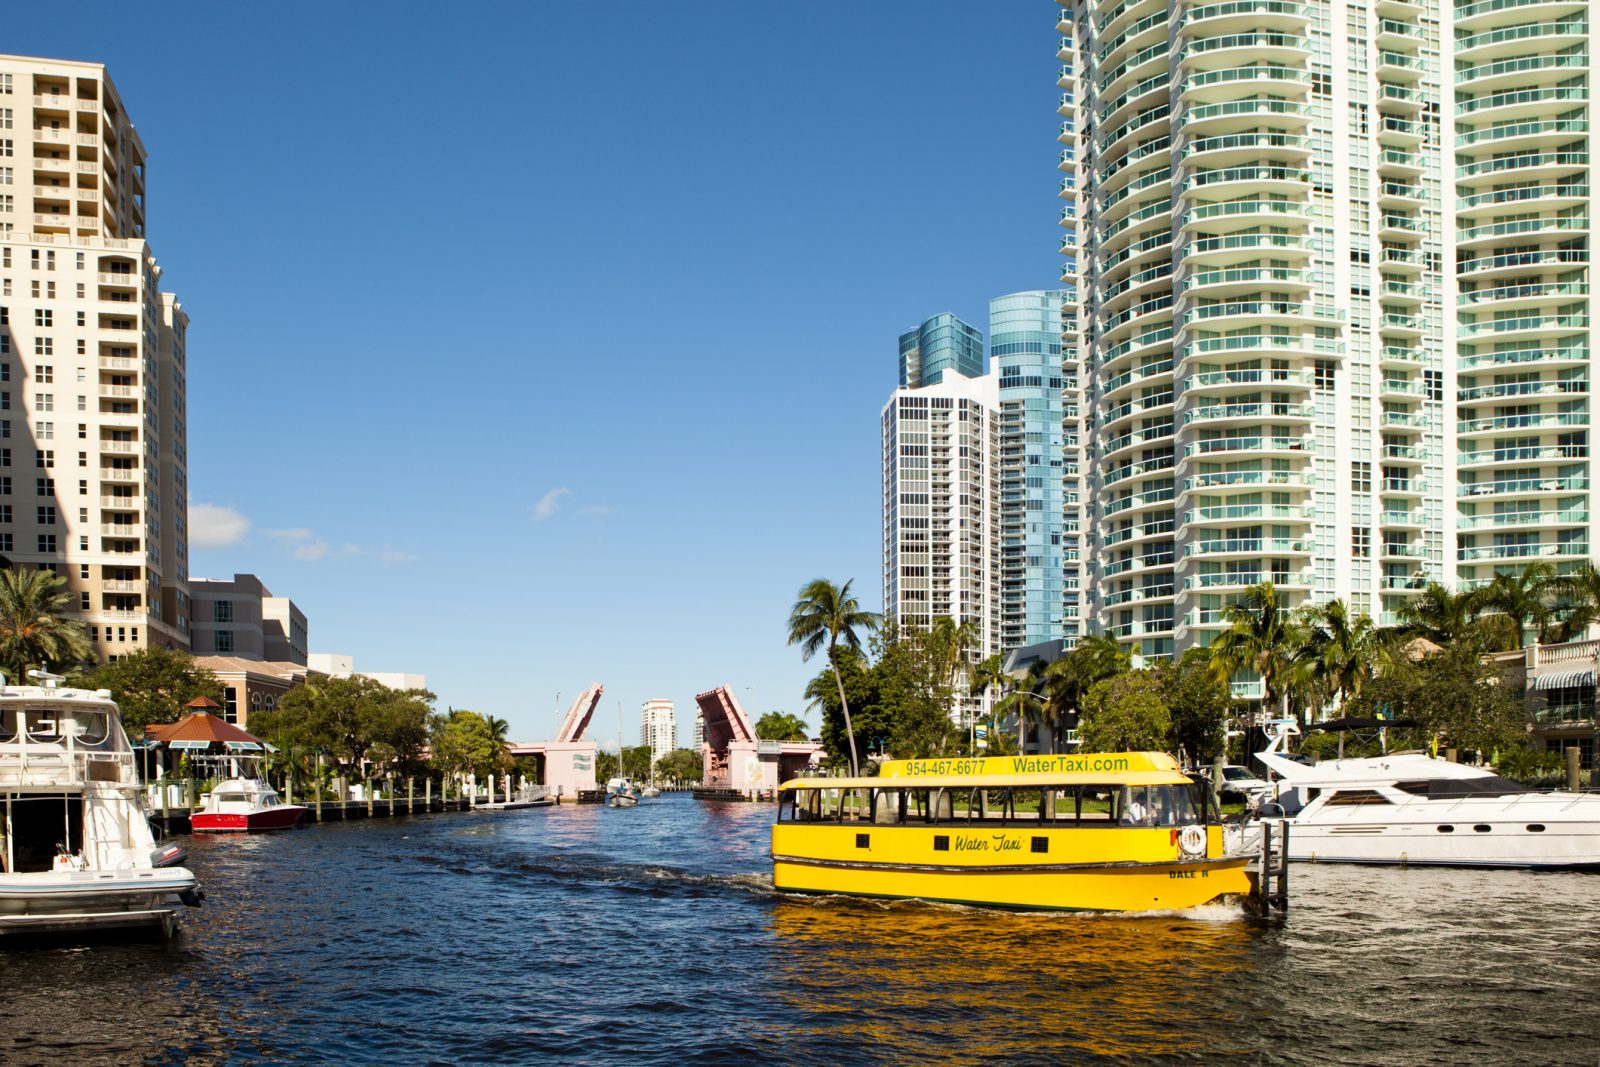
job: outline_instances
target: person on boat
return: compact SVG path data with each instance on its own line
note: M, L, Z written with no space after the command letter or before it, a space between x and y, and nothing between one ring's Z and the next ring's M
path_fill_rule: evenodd
M1124 811L1123 822L1129 825L1147 825L1149 821L1150 810L1140 793L1129 790L1127 794L1128 802Z

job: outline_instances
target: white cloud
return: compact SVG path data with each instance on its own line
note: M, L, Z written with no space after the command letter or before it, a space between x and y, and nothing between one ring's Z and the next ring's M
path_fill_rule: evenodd
M244 541L252 527L251 520L236 510L230 507L190 502L188 512L189 545L193 548L205 550L226 548Z
M262 530L265 535L285 544L293 558L305 562L316 562L329 559L371 558L386 566L416 562L418 556L388 544L373 548L348 543L337 548L307 527Z
M536 520L541 522L551 517L559 510L563 498L571 495L572 489L565 487L561 487L549 491L543 495L533 509Z

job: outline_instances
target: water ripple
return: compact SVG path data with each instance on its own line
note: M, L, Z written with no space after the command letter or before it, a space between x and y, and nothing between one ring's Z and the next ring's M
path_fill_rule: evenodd
M1220 906L1146 917L1005 913L953 906L783 896L772 892L766 838L772 808L666 798L628 813L591 807L358 822L248 839L192 839L191 860L211 896L172 942L18 949L8 952L0 1060L9 1063L467 1063L793 1064L1020 1063L1331 1063L1590 1062L1600 1048L1600 1025L1587 1010L1600 942L1588 919L1596 878L1579 874L1296 867L1289 922L1267 927Z

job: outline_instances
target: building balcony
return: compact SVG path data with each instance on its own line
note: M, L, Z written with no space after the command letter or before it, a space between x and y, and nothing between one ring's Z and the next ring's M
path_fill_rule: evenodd
M1428 523L1426 512L1420 508L1412 510L1388 510L1379 512L1377 525L1381 528L1412 528L1421 529L1426 527Z
M1196 103L1207 103L1224 101L1237 94L1241 87L1247 87L1257 94L1275 96L1302 96L1308 93L1312 79L1309 71L1287 66L1242 66L1201 72L1190 75L1181 82L1181 95L1184 100Z
M1589 68L1588 57L1583 52L1567 55L1540 55L1494 60L1455 70L1455 83L1457 87L1471 87L1471 92L1478 93L1504 89L1524 89L1559 83L1587 73Z
M1499 23L1522 23L1539 18L1554 19L1562 16L1585 12L1589 9L1585 0L1481 0L1455 7L1454 22L1458 32L1481 30Z
M1298 69L1308 60L1311 46L1308 38L1301 34L1267 31L1211 35L1189 38L1176 55L1177 65L1185 71L1203 71L1233 67L1242 63L1276 64L1286 68Z
M1524 250L1457 259L1456 270L1458 275L1472 275L1474 281L1481 283L1506 274L1525 276L1530 268L1557 269L1567 265L1585 265L1589 262L1587 249L1547 249L1543 250Z
M1183 390L1186 395L1198 394L1202 395L1217 391L1227 391L1250 386L1268 386L1274 390L1308 390L1314 385L1309 371L1281 369L1241 368L1223 371L1205 372L1190 375L1183 380Z
M1537 381L1500 383L1490 385L1459 388L1457 392L1458 403L1480 403L1505 398L1551 397L1569 399L1587 395L1589 391L1589 381L1585 378L1568 379L1549 379Z
M1313 573L1310 569L1291 572L1260 570L1204 573L1186 576L1181 585L1186 594L1197 591L1211 591L1242 590L1269 580L1278 588L1306 589L1312 585Z
M1466 436L1490 433L1501 433L1514 430L1545 429L1564 429L1589 426L1588 412L1547 412L1541 413L1495 416L1458 421L1457 435Z
M1250 557L1296 555L1309 555L1315 551L1314 542L1309 538L1245 537L1190 541L1183 546L1183 557L1205 557L1209 558L1233 556Z
M1211 405L1192 408L1184 412L1182 421L1185 426L1196 423L1211 425L1243 425L1264 422L1309 422L1315 417L1315 409L1313 404L1263 403L1239 403L1237 404Z
M1457 529L1461 531L1472 531L1488 529L1502 529L1511 527L1534 528L1587 525L1589 521L1589 511L1583 507L1563 510L1545 511L1530 510L1498 513L1483 515L1463 515L1458 517Z
M1310 503L1294 505L1270 504L1246 504L1197 507L1183 512L1183 522L1186 527L1233 523L1243 521L1266 521L1289 524L1309 524L1313 517Z
M1246 437L1225 437L1205 439L1187 444L1183 447L1183 456L1185 460L1197 457L1211 456L1233 460L1240 458L1243 453L1283 456L1305 453L1307 442L1306 437L1262 435Z
M1579 107L1588 102L1589 94L1587 87L1557 86L1524 90L1514 89L1490 93L1457 102L1455 116L1476 121L1494 121L1499 122L1538 118L1548 115L1551 110Z
M1500 560L1526 562L1531 559L1585 558L1589 555L1588 542L1570 542L1566 543L1541 543L1462 547L1458 549L1457 560L1464 562L1479 562Z
M1313 14L1308 5L1277 0L1230 0L1230 2L1209 3L1183 10L1179 18L1178 33L1186 38L1201 35L1216 36L1237 32L1260 30L1304 30Z
M1457 199L1457 221L1465 222L1481 217L1498 215L1510 210L1558 213L1587 204L1589 196L1588 185L1574 182L1535 185L1492 190Z
M1541 237L1562 237L1589 234L1589 219L1585 216L1572 217L1541 217L1458 228L1455 243L1458 250L1467 250L1482 245L1494 244L1513 239L1535 239Z
M1482 63L1507 57L1524 55L1531 51L1556 51L1585 43L1588 31L1588 22L1576 19L1542 22L1530 22L1458 36L1454 42L1454 55L1457 61Z
M1271 267L1244 267L1236 268L1194 270L1183 278L1182 287L1185 294L1194 293L1217 299L1238 295L1252 295L1264 288L1275 290L1287 289L1299 293L1308 293L1312 286L1312 275L1309 270Z
M1587 445L1544 445L1539 446L1505 447L1460 451L1457 455L1457 465L1461 468L1474 468L1542 463L1559 463L1588 457Z
M1495 342L1557 337L1587 330L1589 315L1532 315L1470 323L1457 323L1457 336L1464 340L1480 339Z
M1497 184L1504 184L1511 181L1543 183L1585 175L1589 164L1589 153L1585 151L1555 151L1551 152L1528 152L1480 160L1458 166L1456 170L1457 179L1465 183L1491 179Z
M1305 471L1261 470L1234 470L1198 474L1183 479L1181 484L1182 496L1197 492L1222 495L1230 491L1247 492L1256 492L1265 485L1279 491L1293 491L1308 492L1311 487Z
M1563 495L1587 490L1590 485L1590 479L1582 474L1562 477L1538 478L1521 478L1465 482L1458 484L1456 497L1463 499L1503 496L1530 496Z

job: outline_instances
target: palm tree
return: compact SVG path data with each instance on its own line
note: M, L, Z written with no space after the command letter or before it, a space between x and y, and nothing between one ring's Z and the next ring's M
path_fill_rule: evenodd
M762 715L755 724L755 733L758 739L782 741L806 741L808 737L808 725L805 720L792 714L774 711Z
M1376 672L1388 666L1392 650L1368 615L1362 614L1352 620L1343 599L1334 599L1320 606L1308 609L1302 616L1303 642L1295 651L1295 658L1318 706L1334 702L1340 705L1359 697Z
M998 716L1014 713L1018 716L1018 732L1019 752L1026 748L1026 729L1029 723L1037 725L1043 723L1047 714L1044 694L1048 664L1041 660L1036 660L1030 666L1022 684L1011 683L1013 688L994 705L994 712Z
M1045 715L1052 726L1052 749L1060 733L1061 726L1073 712L1078 711L1087 692L1100 681L1128 671L1131 667L1131 658L1111 636L1094 635L1084 638L1061 659L1049 665L1045 672L1046 682Z
M930 633L931 646L943 673L942 682L955 692L957 677L966 661L967 652L978 645L981 637L977 624L971 620L964 620L959 625L949 616L940 616L934 620Z
M26 672L32 666L51 668L84 661L91 656L91 648L82 624L62 615L72 604L72 594L66 589L66 580L50 570L0 569L0 670L20 683L26 682Z
M1600 621L1600 572L1591 561L1585 560L1572 572L1554 577L1549 581L1549 588L1556 598L1556 608L1562 616L1552 627L1550 636L1553 641L1570 641L1581 637L1591 626Z
M1263 685L1263 707L1275 702L1280 703L1282 716L1287 718L1289 693L1296 680L1295 649L1300 643L1300 628L1279 605L1277 593L1272 583L1266 582L1247 588L1239 601L1227 608L1223 617L1228 626L1211 644L1210 664L1214 675L1225 684L1230 684L1234 674L1242 670L1252 670L1260 674Z
M826 579L818 578L803 586L790 614L788 644L800 644L803 660L809 661L814 654L825 647L836 684L845 722L852 777L860 773L852 723L837 660L840 645L852 652L860 653L861 645L857 630L875 631L881 622L878 614L862 611L856 598L850 595L851 579L838 587Z
M489 730L495 753L495 762L503 768L508 767L510 763L509 748L509 724L507 720L493 716L486 715L484 718Z
M1453 592L1442 584L1430 581L1420 594L1407 600L1399 609L1400 625L1391 631L1400 641L1408 643L1420 638L1442 648L1464 639L1476 636L1470 594Z
M1012 678L1004 669L1005 655L997 653L986 658L973 666L969 686L969 696L980 698L985 694L999 694L999 698L991 701L991 711L997 712L999 703L1012 683Z
M1511 651L1525 647L1527 631L1537 628L1541 641L1551 616L1551 591L1556 576L1551 564L1541 561L1530 562L1519 574L1497 574L1490 583L1469 593L1469 603L1477 615L1478 621L1494 651Z

